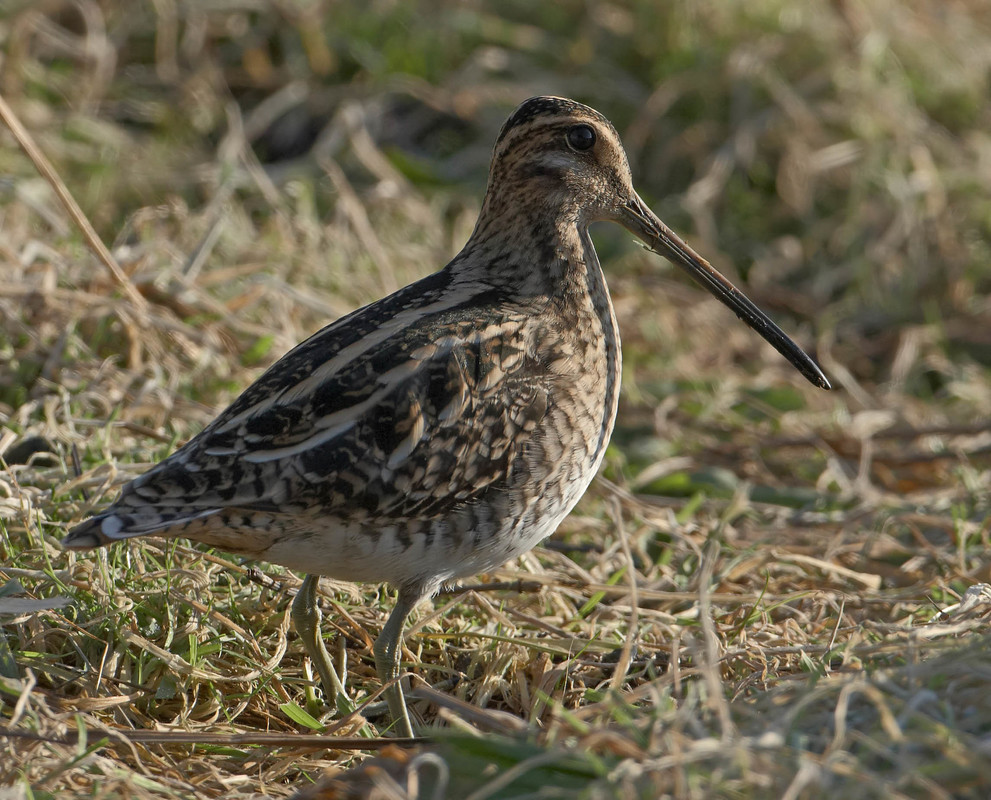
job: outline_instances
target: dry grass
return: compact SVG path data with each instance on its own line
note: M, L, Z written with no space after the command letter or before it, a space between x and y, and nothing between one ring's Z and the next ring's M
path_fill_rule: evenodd
M483 4L425 3L415 15L404 4L118 4L14 4L0 21L0 90L110 248L135 296L92 254L51 188L5 132L0 132L0 710L0 780L15 797L436 797L975 797L991 791L991 640L983 595L942 615L971 585L989 580L989 238L991 19L981 3L702 3L671 11L646 0L501 14ZM347 653L348 701L326 714L287 617L296 575L179 543L141 541L82 556L59 551L64 530L198 430L273 359L330 319L442 265L468 236L478 207L491 141L512 104L537 91L570 94L602 108L621 128L643 195L722 269L743 276L750 295L817 352L838 391L817 392L726 312L613 231L596 231L625 337L624 403L604 474L551 542L467 590L424 605L406 642L415 714L438 729L436 744L376 753L384 726L369 647L392 602L382 587L324 584L325 629ZM326 770L356 768L307 790Z

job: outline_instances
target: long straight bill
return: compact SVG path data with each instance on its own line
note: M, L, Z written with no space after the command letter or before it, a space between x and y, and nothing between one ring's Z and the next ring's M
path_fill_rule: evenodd
M623 209L622 224L646 243L651 250L665 257L684 270L765 339L813 384L824 389L831 389L830 383L816 362L790 338L760 309L681 239L656 216L637 194Z

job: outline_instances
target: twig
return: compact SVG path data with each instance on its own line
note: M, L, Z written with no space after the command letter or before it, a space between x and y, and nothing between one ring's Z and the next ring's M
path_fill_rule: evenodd
M715 538L711 538L707 544L699 576L699 618L703 639L703 643L699 653L701 660L699 667L708 689L710 707L718 714L723 742L728 741L736 735L736 727L725 695L719 670L719 641L712 615L712 608L710 592L715 570L715 564L719 554L719 543Z
M50 185L94 252L110 271L127 296L141 315L147 314L147 303L122 270L89 221L50 162L21 123L13 110L0 94L0 118L8 127L22 149L38 171Z
M168 745L184 744L226 746L254 745L272 747L314 748L336 750L376 750L388 746L412 746L430 743L428 737L392 738L335 737L316 734L285 734L266 732L235 733L135 730L111 729L91 729L86 734L91 742L102 733L113 738L118 737L132 743ZM79 740L78 731L59 737L46 736L27 731L8 729L0 729L0 737L25 739L69 746L75 746Z
M619 691L628 673L639 636L639 600L636 567L629 544L628 534L623 523L622 512L618 498L613 496L610 509L627 563L627 579L629 586L630 612L627 624L627 633L624 639L619 658L610 683L610 688L615 691Z

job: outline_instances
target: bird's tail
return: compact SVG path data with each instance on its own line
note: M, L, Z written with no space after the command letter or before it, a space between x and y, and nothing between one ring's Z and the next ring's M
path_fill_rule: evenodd
M118 508L112 507L71 529L62 542L63 548L73 550L85 550L107 545L120 540L148 535L170 533L174 535L193 522L217 513L218 509L200 509L193 513L178 510L172 511L163 509L158 513L148 513L134 514L125 512Z
M63 549L82 550L95 548L109 543L110 539L104 535L100 529L105 515L101 515L90 519L72 528L62 542Z

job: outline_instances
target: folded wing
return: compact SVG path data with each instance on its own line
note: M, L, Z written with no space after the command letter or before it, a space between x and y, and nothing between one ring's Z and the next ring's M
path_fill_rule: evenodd
M444 507L466 502L501 482L515 485L528 480L527 444L547 411L548 393L539 361L517 334L527 312L506 305L498 315L470 313L469 305L499 303L499 298L477 294L457 305L447 291L444 309L392 309L384 326L363 325L362 313L380 317L386 310L376 304L320 332L274 365L208 428L167 459L126 486L116 504L69 533L67 547L86 547L149 533L177 534L192 521L233 509L249 513L311 513L348 523L401 522L404 518L444 513ZM472 322L480 316L490 321L483 330ZM385 300L396 304L399 294Z

